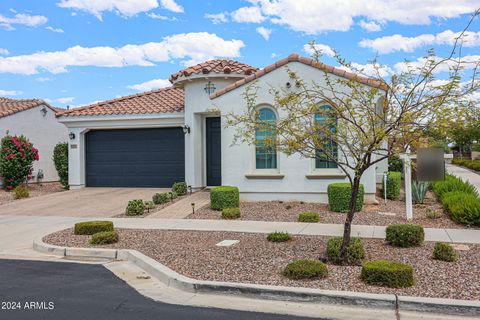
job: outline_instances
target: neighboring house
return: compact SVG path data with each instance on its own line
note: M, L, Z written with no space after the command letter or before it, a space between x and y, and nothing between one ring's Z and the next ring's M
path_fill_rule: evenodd
M212 60L184 69L171 76L172 87L152 91L124 97L70 110L59 114L59 121L67 126L72 137L69 149L69 183L72 188L88 186L133 187L170 187L174 181L184 181L194 189L210 186L223 185L238 185L243 199L252 200L297 200L325 202L327 186L332 182L347 181L344 174L330 162L311 159L303 159L295 155L289 157L278 152L267 152L261 148L245 144L231 145L236 128L226 127L225 115L231 112L241 113L247 105L242 95L245 91L245 84L255 80L258 88L257 101L261 117L273 120L280 116L273 107L273 97L268 91L272 88L285 89L290 80L284 66L288 66L308 83L325 81L325 70L329 77L352 77L353 74L317 62L311 59L293 54L261 70L233 60ZM367 201L374 201L377 175L381 176L386 167L385 161L365 172L362 182L365 187ZM379 86L382 82L357 76L358 81L368 86Z
M27 137L39 151L39 161L34 161L33 170L32 174L34 179L29 182L37 182L40 171L43 175L43 182L59 181L59 179L52 159L54 146L60 142L68 142L67 129L63 124L59 123L55 115L58 110L51 106L43 100L37 99L12 99L0 97L0 138L8 134L13 135L23 135Z

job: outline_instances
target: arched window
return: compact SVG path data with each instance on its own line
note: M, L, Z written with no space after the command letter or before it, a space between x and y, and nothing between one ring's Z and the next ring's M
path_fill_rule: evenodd
M328 140L325 144L323 149L317 149L316 153L315 166L316 169L333 168L338 168L336 161L332 161L331 157L327 157L327 153L328 154L336 159L338 156L338 147L335 141ZM319 112L315 114L315 120L319 126L326 125L328 124L331 133L333 136L336 132L336 121L332 121L333 117L330 113L332 107L328 105L324 105L319 107Z
M261 108L258 113L257 116L261 123L261 125L255 131L255 138L256 142L255 155L256 169L277 169L277 157L276 148L271 146L270 139L274 139L275 134L275 130L274 126L269 126L269 123L274 123L276 120L276 114L272 109L268 108ZM270 145L266 146L264 141L268 139Z

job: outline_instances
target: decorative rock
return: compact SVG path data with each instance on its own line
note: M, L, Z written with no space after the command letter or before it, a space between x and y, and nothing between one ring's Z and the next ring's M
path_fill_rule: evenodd
M227 247L232 246L236 244L239 243L239 240L224 240L220 242L215 245L218 246Z

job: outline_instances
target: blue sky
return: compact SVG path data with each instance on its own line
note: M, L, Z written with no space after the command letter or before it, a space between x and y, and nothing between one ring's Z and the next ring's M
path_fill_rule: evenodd
M456 33L461 31L476 8L480 6L479 0L395 0L346 0L342 1L312 0L215 0L205 1L183 0L1 0L0 5L0 96L15 98L43 98L56 107L77 106L166 86L169 75L191 64L213 58L231 58L261 68L293 52L309 55L304 48L308 42L314 40L324 52L322 59L325 63L335 64L329 49L333 48L349 60L368 68L368 62L377 54L387 76L402 66L398 64L405 59L414 61L423 56L428 48L435 48L438 56L446 55ZM480 60L480 22L476 21L470 28L463 54Z

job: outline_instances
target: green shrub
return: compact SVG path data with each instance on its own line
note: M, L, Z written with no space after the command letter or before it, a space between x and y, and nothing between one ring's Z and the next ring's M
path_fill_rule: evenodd
M455 192L448 192L443 195L443 206L445 210L449 215L452 220L456 222L461 224L472 225L480 226L480 199L474 195L467 193L457 191Z
M3 188L10 191L32 178L33 161L39 161L39 156L38 151L28 139L24 136L14 136L6 135L1 139L0 154L0 175L3 181Z
M399 156L394 154L393 154L388 157L388 171L393 172L403 172L403 163Z
M361 279L366 283L374 285L386 286L393 288L400 288L409 287L414 284L413 270L412 266L393 261L381 260L371 260L373 261L368 261L363 264L361 272Z
M237 187L229 186L219 186L211 189L210 194L211 208L215 210L221 210L227 208L239 208L239 191Z
M284 276L290 279L304 279L319 278L323 278L327 277L328 273L327 266L323 263L319 261L315 260L296 260L291 262L286 266L282 272Z
M392 245L398 247L408 247L417 246L422 244L424 240L424 230L422 226L411 224L395 224L389 225L386 229L386 241Z
M452 262L456 260L457 259L457 255L455 251L451 245L447 243L441 242L437 242L434 247L433 256L434 259L448 262Z
M386 186L387 187L386 194L388 199L395 200L399 199L400 195L401 183L401 172L388 172ZM382 182L382 196L385 192L384 187L385 183L383 177Z
M427 208L426 215L427 218L430 219L436 219L440 218L443 214L440 212L438 212L429 208Z
M148 212L153 209L155 208L155 203L152 201L146 201L144 202L145 208L147 211Z
M25 186L19 185L13 189L13 195L15 199L28 198L29 196L29 191L27 187Z
M128 202L128 204L126 208L126 215L131 216L140 215L144 214L145 209L145 205L143 201L144 200L138 199L134 200L132 200Z
M179 196L181 196L186 195L187 191L187 184L184 182L175 182L172 186L172 192L174 192Z
M478 197L478 193L475 187L468 182L466 182L459 178L452 175L446 175L445 180L441 181L437 181L432 184L432 190L443 204L443 194L454 191L460 191L471 194Z
M89 243L97 245L109 244L118 242L118 235L116 231L104 231L93 234L91 239Z
M351 187L350 183L333 183L328 186L327 192L328 194L328 199L329 207L331 211L340 212L348 212L349 208L349 204L351 197ZM364 188L362 184L359 187L359 189L356 201L356 211L361 211L363 207L364 197Z
M319 214L315 212L304 212L299 214L298 221L303 222L318 222L320 218Z
M170 200L174 201L173 200L178 198L178 194L177 193L172 191L172 192L169 193L169 196Z
M113 231L114 229L113 222L109 221L88 221L86 222L80 222L75 224L74 229L74 234L77 235L91 235L99 232L108 231Z
M54 147L53 156L53 160L57 173L59 177L60 181L64 188L68 189L69 186L68 181L68 143L59 143Z
M453 159L452 162L454 164L466 167L472 170L476 171L480 171L480 160L475 160L457 159ZM471 151L475 151L477 150L473 150Z
M412 184L412 199L415 204L423 204L426 197L426 194L428 190L429 184L428 182L420 182L414 181Z
M157 205L165 203L169 200L169 194L167 193L155 193L152 198L153 202Z
M240 209L238 208L224 208L222 211L222 219L236 219L240 217Z
M352 237L349 245L347 249L347 258L346 265L360 265L365 256L365 252L360 238ZM342 264L342 260L340 258L340 251L343 240L343 237L333 237L328 240L326 245L327 251L327 257L330 262L334 264Z
M275 231L277 232L272 232L267 235L267 240L271 242L285 242L291 240L292 238L288 232L279 232Z

